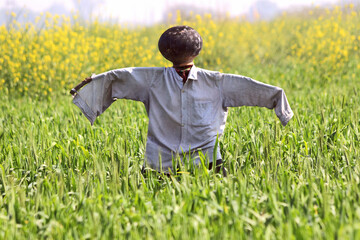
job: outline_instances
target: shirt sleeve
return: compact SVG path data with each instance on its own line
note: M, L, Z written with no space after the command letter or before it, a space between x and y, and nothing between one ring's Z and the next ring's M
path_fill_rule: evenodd
M92 76L92 81L81 89L75 96L73 100L73 103L78 106L91 123L93 124L97 116L101 115L116 99L129 99L143 102L147 102L148 98L150 83L153 76L153 68L125 68L121 69L113 70L104 73Z
M270 109L274 109L277 116L280 120L283 126L285 126L293 116L293 113L291 109L285 94L284 90L278 87L262 83L247 77L231 74L222 74L220 87L221 86L223 101L223 106L226 107L249 106L254 106L265 107Z

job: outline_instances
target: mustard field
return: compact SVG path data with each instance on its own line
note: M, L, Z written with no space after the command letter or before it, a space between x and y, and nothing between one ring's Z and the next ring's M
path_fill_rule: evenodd
M2 92L14 94L47 96L60 92L65 93L70 86L94 72L99 73L111 69L132 66L171 66L159 53L157 47L158 38L167 26L160 26L130 29L119 25L112 25L95 21L90 23L73 18L47 15L38 16L37 23L20 24L16 22L16 14L12 14L13 21L7 26L0 26L1 67L0 86ZM197 15L190 21L183 20L178 16L176 25L189 25L196 29L204 38L204 48L196 63L202 67L227 72L247 72L258 66L275 66L284 70L275 80L284 81L289 70L304 71L310 76L309 82L325 83L335 76L354 79L360 70L359 59L359 46L360 40L358 11L351 5L344 9L315 9L299 17L284 14L274 21L250 23L240 19L231 19L215 22L211 18L211 14L204 17ZM292 84L296 84L294 79Z

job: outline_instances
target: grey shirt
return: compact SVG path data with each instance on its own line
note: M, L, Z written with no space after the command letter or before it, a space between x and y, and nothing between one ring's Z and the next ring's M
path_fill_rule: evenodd
M273 109L283 125L286 125L293 115L284 92L281 88L262 83L247 77L210 71L193 66L189 74L188 80L182 86L182 79L173 68L153 67L146 68L142 67L117 69L93 76L93 80L76 94L73 101L82 111L92 124L98 116L104 112L116 99L130 99L143 102L147 111L149 122L145 158L150 167L165 172L172 168L172 158L178 155L181 159L189 154L193 157L195 164L199 164L199 150L207 157L210 162L221 158L220 149L215 146L217 137L223 134L228 111L228 107L247 106L258 106Z

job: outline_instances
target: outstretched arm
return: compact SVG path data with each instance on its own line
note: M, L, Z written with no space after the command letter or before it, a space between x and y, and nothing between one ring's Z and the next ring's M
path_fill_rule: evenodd
M242 76L238 75L228 74L222 74L220 87L221 87L223 99L223 107L250 106L256 106L265 107L270 109L274 109L277 116L280 120L283 126L285 126L293 116L293 113L287 100L285 93L281 88L262 83L247 77Z
M157 68L124 68L106 72L101 74L92 76L92 80L74 95L73 103L79 107L91 123L92 125L96 118L96 117L103 113L116 99L122 98L146 102L148 98L148 90L154 75L154 72L158 71Z

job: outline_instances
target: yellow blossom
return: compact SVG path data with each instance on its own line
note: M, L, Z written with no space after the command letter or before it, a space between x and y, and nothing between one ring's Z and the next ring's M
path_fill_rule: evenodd
M128 29L124 26L111 26L95 20L87 25L73 24L69 17L48 14L37 16L35 23L29 23L24 26L18 24L14 14L11 20L15 24L11 27L0 26L0 85L2 89L15 87L24 91L48 94L56 92L69 86L94 72L98 73L112 69L130 66L171 66L170 62L164 59L158 51L156 44L156 36L160 35L165 28L155 27L150 29ZM295 16L290 13L284 14L271 22L261 21L256 22L242 21L229 18L218 21L209 14L205 15L191 15L185 19L178 10L175 16L169 15L169 21L175 24L186 24L195 28L203 37L203 49L199 57L195 59L201 67L207 67L217 70L233 70L231 66L245 62L252 65L265 64L283 59L296 65L306 64L310 70L314 66L320 71L330 74L345 70L351 66L353 71L355 61L356 71L360 69L359 58L359 24L360 20L355 8L351 9L337 8L333 11L328 10L324 13L320 10L312 9L310 13L317 16L305 19ZM38 23L46 20L46 26L39 31ZM76 20L79 15L74 15L71 20Z

